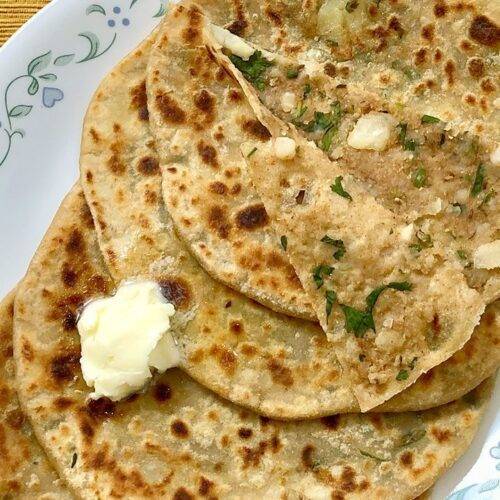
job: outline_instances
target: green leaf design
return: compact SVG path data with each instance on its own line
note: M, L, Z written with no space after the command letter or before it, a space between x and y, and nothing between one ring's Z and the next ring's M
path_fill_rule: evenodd
M54 61L54 65L57 66L64 66L68 64L74 59L75 55L76 54L66 54L56 58Z
M37 73L42 71L50 64L51 58L51 51L46 53L39 56L34 59L29 63L27 73L31 76Z
M152 17L157 18L159 18L164 16L167 10L165 5L163 4L161 4L159 9L157 13Z
M106 15L106 12L104 8L100 5L96 4L91 4L86 10L86 15L89 15L93 13L98 13L104 15Z
M57 80L57 75L50 73L42 75L41 74L40 79L42 79L48 81L53 81Z
M14 118L20 118L29 115L33 107L34 106L28 105L17 105L9 111L9 117Z
M130 5L130 9L134 7L134 5L139 1L137 0L132 0Z
M99 57L106 53L114 44L118 35L115 33L110 43L106 48L99 52L100 47L100 43L99 39L95 33L91 32L85 32L77 35L84 38L88 41L90 45L88 54L82 59L78 61L78 64L90 61Z
M39 89L39 84L36 78L33 78L28 88L28 94L32 96L36 95Z

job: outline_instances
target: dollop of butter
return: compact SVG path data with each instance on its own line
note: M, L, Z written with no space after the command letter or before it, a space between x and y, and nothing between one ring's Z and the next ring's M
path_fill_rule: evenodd
M114 296L95 300L86 305L77 324L81 342L81 366L84 379L88 386L94 388L91 398L107 397L114 401L118 401L143 388L152 376L151 367L161 372L178 365L180 360L180 354L170 331L170 319L175 313L175 307L165 299L158 284L151 281L139 281L121 285Z
M474 254L474 267L477 268L488 269L492 269L500 267L500 240L496 240L486 244L484 244L477 248Z
M291 138L285 137L279 137L275 139L274 147L274 151L277 158L285 160L289 160L294 158L296 154L296 150L297 146L295 140Z
M244 60L248 60L254 53L255 49L239 37L227 30L218 26L211 24L210 27L212 34L216 41L223 47L229 50L233 54L240 57Z
M348 145L355 149L383 151L387 146L393 129L397 121L390 115L386 113L376 112L370 112L359 119L354 128L349 135L347 141Z

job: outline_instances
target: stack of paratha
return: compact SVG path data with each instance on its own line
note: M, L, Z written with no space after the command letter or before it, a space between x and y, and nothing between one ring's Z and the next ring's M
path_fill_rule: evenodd
M498 150L498 86L499 10L490 2L288 0L284 1L204 0L173 5L159 28L104 79L91 102L84 124L80 164L81 178L61 206L22 283L0 310L0 337L5 386L0 395L0 493L20 497L145 498L417 498L465 451L473 438L492 391L492 377L500 364ZM143 391L119 402L91 398L80 368L79 314L90 300L111 295L122 283L140 279L157 281L165 298L176 307L171 329L181 355L179 367L157 375Z

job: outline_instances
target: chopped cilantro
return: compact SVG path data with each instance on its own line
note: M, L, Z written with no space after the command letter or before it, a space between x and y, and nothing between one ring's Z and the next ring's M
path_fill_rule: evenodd
M429 248L433 246L432 240L430 235L426 233L421 230L417 230L416 237L419 243L415 243L408 246L417 252L421 252L424 248Z
M348 0L345 6L345 10L349 13L351 13L355 11L359 5L359 1L357 0Z
M332 191L340 196L349 200L352 201L352 197L348 192L343 189L342 183L343 177L341 176L337 176L334 183L330 187Z
M306 83L304 87L303 95L303 99L305 99L310 95L312 91L312 87L310 83Z
M317 111L314 114L314 119L307 123L302 123L297 120L304 114L302 104L299 111L296 115L295 125L301 128L307 132L312 132L323 131L323 135L319 143L322 150L327 151L331 148L333 138L338 131L341 119L342 113L341 107L339 102L332 103L332 111L328 113Z
M345 254L346 253L346 249L343 240L335 239L334 239L327 235L325 235L321 240L321 242L331 245L335 247L335 251L333 255L333 256L336 260L340 260Z
M300 69L297 67L293 68L291 68L287 69L286 73L286 77L289 79L295 79L298 77Z
M438 118L430 115L423 115L421 118L421 123L424 124L433 124L441 122L442 121Z
M427 179L427 175L426 171L424 167L420 167L412 173L412 182L415 187L420 188L424 187L426 185Z
M313 269L313 279L318 289L322 287L324 283L324 277L327 276L331 276L334 270L334 268L327 265L321 264Z
M413 429L415 430L411 430L406 433L402 435L400 443L399 447L403 447L408 446L415 443L419 441L426 436L426 430L424 429Z
M397 127L399 130L398 138L400 143L402 144L404 150L413 151L417 150L416 149L417 144L415 140L407 138L407 125L408 124L400 122Z
M404 370L400 370L398 374L396 376L396 380L401 381L407 380L409 376L409 375L408 371L403 369Z
M464 250L460 249L456 251L458 256L461 260L467 260L468 258L467 254Z
M245 77L248 81L254 85L258 90L263 91L265 87L264 72L275 63L264 58L261 51L257 51L246 61L238 56L234 55L230 55L230 60Z
M376 303L381 293L388 289L392 289L398 291L411 291L412 287L411 283L407 282L392 282L387 285L383 285L378 287L371 292L366 299L367 306L369 312L373 312Z
M484 205L488 203L491 199L495 197L496 193L496 192L492 187L486 194L480 204L479 207L480 208Z
M284 235L282 237L281 235L280 242L281 246L285 252L287 249L288 242L287 237L288 236Z
M413 80L420 76L419 72L410 66L405 64L401 61L400 60L396 60L391 63L391 68L402 72L409 80Z
M326 302L326 313L327 319L328 319L332 311L333 305L336 300L337 297L335 292L331 290L329 290L325 292Z
M364 456L368 457L375 460L379 462L386 462L390 460L386 458L383 458L365 450L359 449L360 454Z
M257 147L255 147L248 153L247 158L249 158L257 151Z
M477 168L474 179L471 189L471 194L474 198L475 197L483 190L485 178L485 166L481 163Z

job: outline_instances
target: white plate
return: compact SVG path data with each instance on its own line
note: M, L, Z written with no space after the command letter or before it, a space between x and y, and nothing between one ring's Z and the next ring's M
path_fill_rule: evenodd
M0 296L4 295L19 281L61 201L78 176L78 162L82 121L91 96L105 74L124 56L149 34L166 8L163 0L98 0L93 1L71 0L54 0L21 29L0 51ZM500 498L500 395L498 390L470 451L436 484L432 497L440 500L447 497L454 500Z

